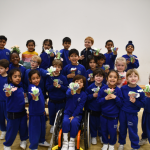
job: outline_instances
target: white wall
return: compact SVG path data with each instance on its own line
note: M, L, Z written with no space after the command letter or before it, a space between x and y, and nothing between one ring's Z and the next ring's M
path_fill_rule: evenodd
M140 73L141 79L139 84L145 84L148 82L148 78L150 71L149 67L150 63L150 45L149 47L150 39L150 0L73 0L15 0L0 0L0 35L5 35L8 39L6 47L9 48L14 45L19 45L22 52L26 51L26 41L30 39L34 39L36 43L36 50L39 54L41 51L42 43L44 39L48 38L52 39L54 47L57 49L62 49L62 40L65 36L69 36L72 40L71 48L77 48L80 52L84 47L84 41L85 37L90 36L94 37L95 42L93 47L102 48L102 53L106 52L105 46L105 42L109 39L113 40L116 47L119 47L118 56L121 56L126 53L125 46L129 40L132 40L135 46L135 50L134 54L137 55L140 62L140 66L138 70Z

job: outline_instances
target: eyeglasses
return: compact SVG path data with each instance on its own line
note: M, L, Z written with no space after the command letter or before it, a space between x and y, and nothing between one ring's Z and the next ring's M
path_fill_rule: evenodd
M39 63L36 61L30 60L30 62L35 63Z

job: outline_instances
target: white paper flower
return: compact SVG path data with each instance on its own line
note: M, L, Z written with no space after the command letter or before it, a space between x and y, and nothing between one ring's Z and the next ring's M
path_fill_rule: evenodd
M139 89L139 90L136 91L138 92L143 92L143 89Z
M46 70L50 73L47 73L48 75L53 76L52 72L53 73L55 70L56 72L56 68L52 66Z

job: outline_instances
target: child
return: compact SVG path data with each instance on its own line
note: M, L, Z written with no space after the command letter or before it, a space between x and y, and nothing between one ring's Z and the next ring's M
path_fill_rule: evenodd
M71 63L68 57L69 57L69 49L71 45L71 39L69 37L65 37L63 40L62 46L63 44L64 48L65 49L60 50L61 56L62 59L63 57L63 67L64 67L69 64L71 64Z
M46 134L45 127L45 102L43 94L41 88L39 87L40 79L40 74L38 70L31 70L28 75L29 75L29 79L30 83L28 90L29 94L28 93L29 107L29 138L30 144L29 148L32 149L37 149L38 147L38 145L43 146L50 146L50 144L45 141L45 132ZM37 98L36 96L32 94L32 88L36 88L40 91L39 92L38 100L35 99Z
M89 66L89 68L91 68L86 71L88 83L88 86L92 84L93 82L94 84L93 72L96 68L96 60L94 56L90 56L88 61L89 63L88 62Z
M137 58L137 56L133 55L135 58L136 59L133 59L132 63L130 59L130 54L131 56L134 50L134 46L132 42L133 41L129 41L127 45L126 44L126 48L127 54L122 56L123 57L126 59L127 63L127 67L126 71L128 71L130 69L135 69L133 68L137 69L139 66L139 62Z
M52 66L56 68L56 71L54 73L54 77L47 77L46 84L46 88L49 94L49 101L48 105L49 111L50 124L51 126L50 133L53 133L53 127L55 119L55 118L57 111L63 108L65 108L66 94L66 92L68 88L68 82L66 78L66 77L61 74L60 73L61 69L62 71L62 64L61 60L56 59L51 63L54 65Z
M68 150L68 146L69 144L69 150L75 150L75 138L78 132L79 127L81 122L83 110L84 105L86 101L87 97L84 91L83 90L85 86L86 82L86 78L84 76L80 75L76 75L73 79L73 83L74 82L79 84L79 89L78 89L76 94L74 94L72 90L68 89L66 93L67 98L66 105L64 112L64 116L62 125L63 137L64 141L63 142L62 149L60 150ZM70 142L68 143L68 132L70 132Z
M52 42L53 41L49 39L45 39L43 42L43 48L42 52L40 56L42 60L42 61L39 67L45 69L46 70L48 68L52 65L52 61L54 60L54 53L51 53L51 55L48 54L44 51L51 48L52 49L53 49Z
M128 84L124 86L121 87L121 89L123 96L123 105L120 111L119 118L120 125L119 130L119 141L120 145L118 149L119 150L123 150L124 148L124 144L126 144L126 139L127 129L128 127L130 142L131 140L131 148L132 146L133 150L136 150L140 148L139 143L139 138L137 132L138 132L137 128L138 130L137 124L138 126L138 116L137 112L145 105L145 96L144 92L141 92L141 88L137 85L138 79L139 81L139 76L138 72L134 69L131 69L127 71L126 76L127 82ZM133 95L132 92L135 92Z
M71 49L69 52L69 59L71 62L71 64L69 64L63 68L63 70L62 74L67 77L68 81L69 85L70 84L75 76L75 75L79 74L84 76L85 78L86 76L86 70L84 66L80 64L78 64L79 57L79 53L78 50L74 49ZM73 71L71 70L72 68L73 70Z
M97 68L101 68L101 69L105 70L103 66L104 62L105 64L106 59L105 55L104 55L100 53L97 57L96 59L97 67Z
M108 148L108 142L109 144L109 150L114 150L114 145L116 144L117 138L117 132L118 119L120 108L122 104L122 94L120 88L119 89L116 85L119 78L119 74L114 70L110 70L108 74L107 79L108 85L103 86L100 90L98 94L97 101L101 106L101 111L102 111L100 119L101 128L102 140L104 144L103 145L102 150L107 150ZM108 135L110 135L110 139L108 139Z
M102 144L101 130L100 125L100 119L101 109L99 104L97 104L96 98L97 100L98 92L99 91L98 89L95 93L93 89L96 88L100 88L100 89L106 84L102 83L102 82L105 76L105 73L103 69L99 68L95 70L93 72L93 77L95 81L95 82L90 85L87 89L86 91L87 97L87 103L88 109L90 112L90 131L92 139L92 144L97 144L97 138L96 140L97 135L97 131L98 131L98 135L100 138Z
M7 98L4 91L3 90L4 86L7 82L7 72L9 68L9 61L5 59L1 59L0 62L0 84L1 82L0 87L0 129L2 132L0 138L1 139L5 139L6 131L6 127L5 120L7 120L6 104L6 98Z
M79 61L81 65L82 64L86 69L87 71L88 67L88 58L89 56L94 54L94 50L90 47L94 44L94 39L91 37L87 37L86 39L85 37L84 43L85 49L81 51L81 56Z
M110 69L114 69L115 60L117 56L117 51L113 52L112 52L111 48L114 47L114 44L112 40L107 40L109 41L106 41L105 47L107 48L108 52L104 54L106 58L106 60L104 64L107 64L111 67L108 69L112 70Z
M119 78L117 85L120 89L122 86L127 84L126 78L126 74L125 69L127 68L126 59L124 57L120 57L116 59L115 65L120 77Z
M8 59L6 60L10 61L10 50L6 49L5 47L7 40L7 38L5 36L1 35L0 38L0 60L3 59Z
M26 69L30 69L31 68L30 63L30 59L31 61L32 56L37 55L38 57L38 53L36 52L35 51L35 41L33 40L28 40L26 44L26 46L28 49L26 52L22 53L22 57L23 65Z
M24 96L24 92L23 88L19 86L19 84L21 81L21 74L20 69L16 68L15 68L11 70L10 71L8 75L8 84L9 84L14 87L13 93L12 91L10 95L7 91L6 94L7 98L6 102L7 110L7 124L6 141L2 144L4 144L4 150L11 150L11 146L13 143L15 139L18 132L19 131L21 141L20 143L20 147L25 150L27 142L26 141L28 138L27 118L27 116L25 106Z

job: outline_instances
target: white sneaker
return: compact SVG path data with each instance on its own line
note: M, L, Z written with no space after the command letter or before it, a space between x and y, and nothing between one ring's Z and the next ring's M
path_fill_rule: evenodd
M97 140L96 137L92 137L91 140L93 145L97 144Z
M54 131L54 126L51 126L50 133L54 134L52 133L54 132L53 129Z
M11 147L4 146L4 150L11 150Z
M69 141L69 150L75 150L75 141Z
M20 146L22 149L26 149L27 142L25 141L21 141L20 144Z
M0 138L1 139L5 139L6 131L2 131Z
M148 139L142 139L139 141L139 145L143 145L148 143L147 140Z
M123 150L124 149L124 145L119 145L118 150Z
M103 144L102 137L99 137L101 142L101 144Z
M25 103L28 103L28 97L25 97Z
M114 150L114 145L109 145L109 150Z
M42 142L44 143L40 143L37 145L48 147L51 145L46 141Z
M108 144L103 144L103 148L102 146L101 150L107 150L108 148Z
M64 141L62 146L61 150L68 150L68 145L69 145L67 141Z

